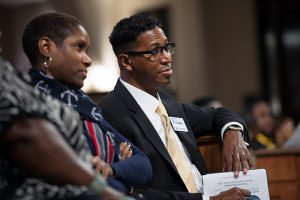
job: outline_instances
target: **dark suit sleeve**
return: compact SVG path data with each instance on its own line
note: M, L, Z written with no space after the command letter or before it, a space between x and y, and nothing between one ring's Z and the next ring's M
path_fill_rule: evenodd
M224 107L215 109L216 108L201 108L195 105L191 104L182 104L182 106L190 126L193 131L196 138L202 135L209 134L213 133L219 136L221 135L221 131L222 129L227 123L232 122L238 122L243 125L244 129L243 135L246 142L247 140L248 142L248 134L246 126L244 120L236 113L235 113Z
M216 108L202 108L193 104L187 104L179 102L175 99L173 94L168 90L164 89L160 91L161 98L165 99L168 102L172 102L172 107L175 108L180 109L184 115L185 119L189 122L188 124L192 130L196 138L202 135L209 134L213 133L219 136L221 135L221 130L227 123L232 122L238 122L244 126L244 137L247 142L248 140L248 135L246 126L244 120L239 115L224 107L215 109Z
M114 131L114 138L116 143L119 144L122 142L126 141L131 144L132 154L132 156L126 160L112 163L112 167L115 173L116 178L120 179L121 180L127 185L132 186L145 187L152 177L152 169L151 164L148 157L135 146L127 139L116 131Z

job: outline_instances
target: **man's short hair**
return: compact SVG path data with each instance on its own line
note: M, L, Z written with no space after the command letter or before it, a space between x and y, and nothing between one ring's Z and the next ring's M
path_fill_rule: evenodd
M50 38L56 45L61 46L65 38L72 34L74 29L81 25L81 22L75 18L69 15L63 13L57 12L46 12L48 13L43 13L33 18L27 25L23 33L22 41L23 45L23 49L29 60L33 65L37 59L39 54L38 43L39 39L44 36Z
M126 49L136 41L138 36L142 33L150 30L156 27L162 28L161 22L157 19L151 16L142 14L138 14L125 18L124 18L117 23L114 27L109 39L112 46L115 54L117 55L122 51L128 50Z

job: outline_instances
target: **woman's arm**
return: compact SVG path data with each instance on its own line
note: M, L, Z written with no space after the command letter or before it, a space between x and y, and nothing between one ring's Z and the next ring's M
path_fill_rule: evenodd
M135 146L127 139L116 131L114 131L114 132L116 144L119 144L126 141L128 145L129 144L132 151L132 155L131 157L126 159L127 160L121 160L117 162L112 163L112 167L115 173L114 175L120 180L126 184L129 185L140 187L142 187L146 186L148 182L152 179L152 167L149 158L141 151Z
M54 125L45 120L36 118L26 118L17 121L4 133L0 136L0 143L5 151L4 155L10 160L15 163L20 167L26 170L34 176L56 184L63 184L84 185L88 186L95 181L95 175L92 169L81 160L77 156L75 153L62 137ZM102 200L109 200L126 199L127 197L111 188L106 186L101 191L100 195Z
M66 183L82 185L88 185L93 180L94 174L91 168L78 158L75 153L62 137L54 125L45 120L34 118L25 118L14 123L3 136L1 140L6 150L6 154L8 158L19 166L25 169L34 175L57 184L64 184Z

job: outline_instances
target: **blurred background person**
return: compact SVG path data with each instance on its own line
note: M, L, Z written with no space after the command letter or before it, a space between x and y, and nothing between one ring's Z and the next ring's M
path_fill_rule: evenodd
M242 115L246 122L249 129L250 139L250 145L251 149L255 150L264 149L275 149L276 147L274 131L274 116L271 110L270 106L268 102L262 98L257 96L250 96L245 99L245 110Z
M276 120L276 121L274 129L275 141L277 148L283 148L285 145L287 148L288 144L286 146L286 144L290 139L293 135L293 134L297 134L297 133L294 121L291 117L287 117L283 116ZM299 140L298 141L299 143ZM300 144L299 145L300 147Z
M292 133L287 140L283 143L282 147L285 148L289 148L300 147L300 123L298 123L298 125L294 128Z
M282 117L278 122L275 128L276 143L279 148L295 148L300 147L300 123L296 124L294 119L293 119L290 117Z

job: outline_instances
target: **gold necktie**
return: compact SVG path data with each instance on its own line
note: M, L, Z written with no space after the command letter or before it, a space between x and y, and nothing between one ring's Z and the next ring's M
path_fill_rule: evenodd
M164 106L161 102L160 102L156 110L156 111L159 115L162 121L163 125L165 129L166 135L167 151L168 149L169 154L173 161L179 173L189 192L193 192L193 193L197 192L197 191L194 179L191 171L185 159L182 151L180 150L179 145L176 140L174 133L172 131L171 126L168 115Z

